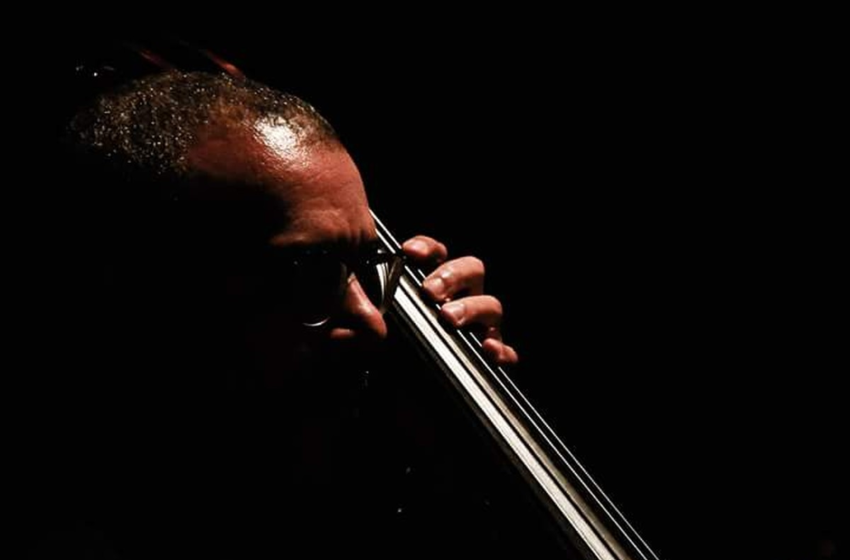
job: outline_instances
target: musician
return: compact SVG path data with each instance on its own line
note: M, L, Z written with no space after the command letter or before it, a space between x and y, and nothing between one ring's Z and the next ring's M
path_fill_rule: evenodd
M377 261L375 228L359 171L329 124L305 101L251 81L213 74L169 72L146 77L104 94L73 118L66 131L67 172L76 175L62 203L61 275L69 297L63 304L64 355L83 367L80 374L55 380L55 399L43 407L54 422L44 446L51 461L64 467L40 480L39 494L50 506L46 522L40 509L32 543L41 555L91 552L109 557L222 555L264 552L269 542L311 534L311 546L334 548L339 526L327 527L326 507L349 514L344 524L355 524L362 508L336 480L347 476L334 471L345 438L345 411L350 409L351 388L362 385L360 365L388 334L384 313L390 294L367 284ZM501 340L502 305L484 290L484 265L474 257L450 257L445 245L421 234L402 244L406 258L431 271L423 286L428 297L443 304L442 316L450 325L480 330L487 355L498 365L516 364L517 352Z

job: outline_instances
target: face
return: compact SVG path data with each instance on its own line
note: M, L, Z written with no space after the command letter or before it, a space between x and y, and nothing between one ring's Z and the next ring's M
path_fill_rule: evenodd
M357 255L376 241L377 237L360 174L347 152L339 146L302 142L285 127L261 124L247 129L216 131L203 136L189 155L189 166L214 184L228 186L235 193L262 193L263 212L253 217L263 224L262 235L255 239L262 254L284 256L318 249L342 256ZM238 326L252 350L251 354L266 379L272 381L295 371L309 368L316 355L323 354L328 346L342 348L365 346L386 336L386 327L381 313L366 295L355 275L345 280L342 297L336 301L331 319L319 328L307 327L284 307L268 305L261 312L242 317Z

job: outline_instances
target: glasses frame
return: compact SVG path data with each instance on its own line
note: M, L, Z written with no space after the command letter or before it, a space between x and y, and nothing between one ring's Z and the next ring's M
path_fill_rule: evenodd
M361 282L365 295L382 315L388 311L408 261L403 252L393 252L383 246L376 246L366 254L353 257L343 257L333 250L312 248L302 250L299 255L286 258L288 268L296 274L302 260L317 258L326 258L339 264L340 278L334 294L328 294L328 302L332 302L329 312L307 321L301 321L302 325L309 328L317 328L325 326L335 317L341 308L341 304L351 284L356 278L359 282L366 279L370 273L382 265L388 265L388 272L385 277L379 274L378 278L386 282L380 286L380 300L376 301L363 282Z

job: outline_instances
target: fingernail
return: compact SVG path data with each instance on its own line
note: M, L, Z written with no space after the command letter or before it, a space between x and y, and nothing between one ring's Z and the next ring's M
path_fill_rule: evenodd
M443 299L445 292L445 283L443 279L439 277L433 277L429 278L423 282L423 288L431 294L434 298L439 299Z
M420 240L413 240L406 244L406 248L417 253L427 254L428 250L428 245L424 242Z
M442 307L442 311L454 326L460 326L463 324L465 317L465 307L464 303L454 302L445 305Z

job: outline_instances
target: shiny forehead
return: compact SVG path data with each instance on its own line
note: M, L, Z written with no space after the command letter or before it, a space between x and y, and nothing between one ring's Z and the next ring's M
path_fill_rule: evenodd
M210 127L189 152L189 161L195 172L212 179L211 184L235 186L244 191L260 191L269 196L280 218L269 240L276 246L356 246L374 239L375 233L362 180L356 166L344 148L337 142L318 141L287 123L268 118Z
M165 72L130 82L117 89L102 94L72 120L68 131L71 142L84 150L116 165L125 165L163 175L182 175L187 168L186 154L199 140L198 135L217 123L269 123L276 132L287 130L303 142L336 143L336 136L332 128L312 106L299 98L246 79L235 79L225 75L201 73Z

